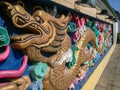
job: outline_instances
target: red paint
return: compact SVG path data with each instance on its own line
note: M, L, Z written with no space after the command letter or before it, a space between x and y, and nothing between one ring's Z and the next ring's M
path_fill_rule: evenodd
M78 15L73 15L72 17L72 21L74 21L75 22L77 27L83 27L85 25L86 19L82 17L81 19Z
M80 19L78 15L73 15L72 18L72 22L73 20L76 24L76 27L79 27L81 23L80 24Z
M81 27L84 27L86 21L85 18L82 17L80 20L81 24Z
M21 76L24 72L26 68L28 60L28 56L25 55L23 59L23 62L21 67L17 70L8 70L0 71L0 79L3 78L15 78Z
M95 56L93 55L92 54L91 60L94 60Z
M81 35L79 31L76 31L72 36L73 42L77 43L80 39L81 37Z
M101 22L99 26L98 27L98 28L100 32L104 32L103 25Z
M102 37L101 34L98 38L98 41L101 42L102 41Z
M0 87L8 84L7 82L5 83L0 83Z
M112 34L112 31L110 30L107 31L109 32L107 33Z
M7 59L8 56L10 52L10 48L8 44L6 47L5 45L5 51L2 53L0 53L0 62L1 62Z

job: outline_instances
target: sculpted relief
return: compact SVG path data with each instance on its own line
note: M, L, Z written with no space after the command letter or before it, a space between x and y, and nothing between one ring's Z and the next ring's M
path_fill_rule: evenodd
M0 63L1 67L0 68L0 80L1 78L0 86L0 90L56 90L65 90L73 88L84 78L85 78L86 74L89 69L89 68L94 67L95 62L97 62L100 58L109 48L112 44L112 27L111 25L107 23L103 23L95 20L91 21L86 17L82 17L76 14L67 13L69 14L65 15L64 13L60 15L59 14L59 17L54 16L57 14L51 14L44 10L37 10L33 12L35 13L30 13L22 6L18 4L13 4L8 2L2 1L2 4L4 8L6 13L5 13L11 21L14 28L16 28L22 32L24 32L20 34L10 35L11 33L4 25L0 27ZM10 69L4 69L5 65L11 66L11 64L3 64L11 61L8 61L11 59L9 55L13 55L14 58L15 57L16 61L13 62L17 62L17 60L17 59L22 59L21 65L20 67L14 70ZM15 53L17 51L21 51L20 53L15 56L14 56L16 54L12 54L10 53ZM13 66L18 65L13 63ZM20 54L24 55L23 56L22 58ZM3 21L2 18L1 21ZM25 73L27 72L28 74Z

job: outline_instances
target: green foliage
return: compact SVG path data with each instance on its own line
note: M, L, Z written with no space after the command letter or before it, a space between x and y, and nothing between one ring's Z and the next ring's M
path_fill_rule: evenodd
M120 32L118 32L117 37L117 38L120 42Z

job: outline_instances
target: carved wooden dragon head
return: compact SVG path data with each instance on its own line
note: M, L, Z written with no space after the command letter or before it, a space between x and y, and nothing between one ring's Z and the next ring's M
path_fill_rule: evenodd
M14 49L15 48L21 49L26 48L30 46L34 46L38 48L49 46L54 40L56 38L57 34L60 34L59 37L62 33L62 35L66 33L67 28L67 24L69 20L69 19L68 15L67 17L63 16L60 18L55 18L47 13L41 10L36 11L33 15L30 15L22 6L18 5L11 5L10 3L6 2L4 2L7 7L7 11L9 12L9 15L12 19L14 25L19 28L24 28L29 30L33 32L29 34L29 33L21 35L11 37L11 41L13 41L12 45L13 45ZM59 29L59 33L58 31Z

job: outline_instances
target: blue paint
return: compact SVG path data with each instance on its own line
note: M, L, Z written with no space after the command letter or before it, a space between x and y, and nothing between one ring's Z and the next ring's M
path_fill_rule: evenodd
M24 53L20 50L12 48L12 47L9 43L10 49L10 53L8 57L5 61L0 63L0 70L17 70L21 67L23 60ZM6 27L6 29L9 35L16 34L16 32L21 33L21 30L16 28L17 27L12 26L14 25L10 23L12 22L9 20L10 19L5 16L7 15L0 15L3 16L2 19L0 17L0 26L2 27ZM24 71L23 75L29 75L29 66L31 66L31 62L28 62L25 72ZM0 51L0 52L4 51L4 49L3 47Z
M30 86L29 86L27 90L43 90L42 80L38 80L40 81L33 81Z
M1 16L0 19L0 27L5 27L5 25L3 24L5 24L4 20L2 20Z
M13 49L11 46L10 49L11 51L9 56L7 60L1 63L0 64L0 70L15 70L19 69L22 63L23 57L24 55L22 51L20 50ZM52 5L56 4L58 7L58 11L63 11L63 14L65 11L65 13L69 11L70 12L75 13L81 16L86 16L91 19L96 20L102 21L98 19L96 19L94 18L83 14L77 11L73 10L69 8L64 7L61 5L54 3L50 2L50 0L45 0L47 1L41 0L34 0L36 1L30 0L30 2L32 1L33 3L26 3L29 1L24 1L26 2L25 5L28 6L32 6L30 5L35 3L34 2L38 1L37 2L37 3L40 2L38 3L42 2L43 3L41 4L46 3L45 5ZM27 32L26 29L19 29L14 26L8 16L6 17L7 16L3 14L2 16L5 18L2 18L6 21L7 29L10 36L14 35L15 34L23 33ZM101 61L108 51L105 51L105 54L103 55L102 56L99 60L94 60L95 62L95 64L93 68L89 68L89 70L86 75L87 75L86 77L75 86L75 90L80 90L80 89L85 83L90 76L93 72L97 66ZM30 90L42 90L42 81L33 81L29 88L27 89ZM29 67L30 67L32 63L29 61L26 69L23 75L29 75ZM0 24L2 26L4 26L4 22L3 20L2 22L0 18ZM28 11L32 10L32 7L30 7ZM91 47L91 45L89 42L88 47ZM99 57L98 55L97 57Z
M88 72L86 73L86 77L82 79L84 80L80 81L79 81L77 85L76 84L74 90L81 90L82 87L86 82L89 78L96 68L100 63L105 56L108 52L109 50L107 52L102 55L98 61L94 63L94 67L88 69ZM110 49L110 48L109 47L109 49Z
M17 70L21 67L23 60L24 53L23 55L22 51L13 49L10 45L10 53L8 57L5 61L0 63L0 70ZM26 69L23 75L29 75L28 69L30 64L28 64Z

